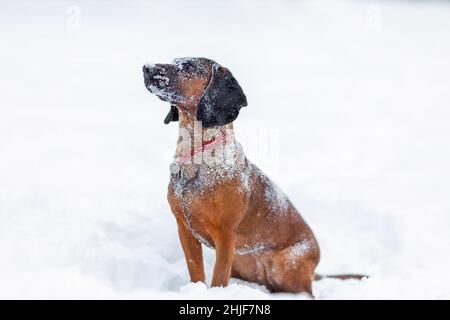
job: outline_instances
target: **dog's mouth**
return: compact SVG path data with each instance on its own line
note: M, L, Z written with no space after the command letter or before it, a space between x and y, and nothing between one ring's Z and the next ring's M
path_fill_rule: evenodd
M167 102L174 103L178 102L182 100L182 98L179 94L172 92L168 91L164 88L159 88L159 87L152 84L146 84L146 87L149 92L155 95L160 99L163 101Z

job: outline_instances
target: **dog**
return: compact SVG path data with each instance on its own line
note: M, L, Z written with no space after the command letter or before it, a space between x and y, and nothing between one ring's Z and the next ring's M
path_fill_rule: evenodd
M312 281L323 277L314 273L320 259L319 245L311 229L285 194L255 165L246 158L241 146L234 137L233 124L243 107L247 107L247 98L238 82L230 71L216 62L206 58L177 58L170 64L148 64L143 67L144 83L149 92L172 105L163 123L179 121L180 132L174 161L170 167L171 174L167 197L178 226L178 232L192 283L205 280L202 252L202 244L215 249L216 257L211 286L227 286L230 276L266 286L272 292L307 293L312 296ZM364 275L338 275L333 277L343 279L354 278L361 279Z

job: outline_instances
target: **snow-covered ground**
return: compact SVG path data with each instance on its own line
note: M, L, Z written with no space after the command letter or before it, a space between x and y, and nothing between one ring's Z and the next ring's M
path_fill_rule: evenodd
M188 284L187 271L166 197L170 159L175 148L177 124L162 125L169 106L145 91L140 67L147 62L167 62L178 56L208 56L229 67L245 90L249 104L236 122L236 136L243 143L247 155L284 189L316 233L322 249L321 273L360 272L371 274L371 279L360 281L323 280L313 285L318 299L450 298L450 143L450 63L450 2L426 1L183 1L30 1L0 1L0 298L263 298L305 298L299 295L271 295L262 287L233 280L229 288L208 288L202 284ZM215 252L205 248L205 264L210 279Z

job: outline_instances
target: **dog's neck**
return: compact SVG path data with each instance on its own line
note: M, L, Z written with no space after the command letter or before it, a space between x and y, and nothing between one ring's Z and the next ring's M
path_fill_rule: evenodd
M211 128L203 128L200 122L196 121L195 113L193 114L178 107L179 115L179 135L174 162L171 164L171 183L176 196L181 197L186 184L196 180L196 188L203 190L233 178L240 173L250 172L244 168L247 164L241 145L234 139L233 124ZM189 155L188 160L184 160L184 155ZM202 148L207 145L209 148Z
M191 153L194 150L201 149L203 146L214 143L215 140L227 138L234 135L233 124L231 123L228 125L210 128L204 128L199 121L196 120L195 114L191 113L190 111L179 108L179 134L176 151L176 157L179 158Z

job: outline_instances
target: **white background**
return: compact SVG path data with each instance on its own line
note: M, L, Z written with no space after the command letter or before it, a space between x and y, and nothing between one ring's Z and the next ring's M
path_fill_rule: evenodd
M166 126L162 123L169 107L144 89L141 67L146 62L170 62L174 57L201 56L212 58L231 69L245 91L249 104L235 123L236 136L243 144L247 155L285 191L314 230L322 247L322 260L317 271L324 273L358 272L372 275L365 281L324 280L313 285L318 299L373 298L450 298L449 134L450 74L450 2L426 1L177 1L0 1L0 298L305 298L300 295L271 295L262 287L233 280L231 287L208 289L204 284L187 284L189 278L166 197L170 161L176 145L177 123ZM215 253L206 248L205 263L210 278Z

